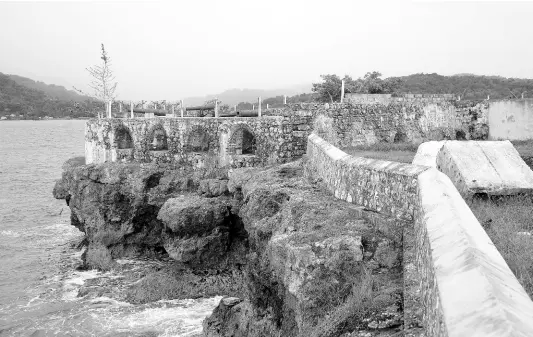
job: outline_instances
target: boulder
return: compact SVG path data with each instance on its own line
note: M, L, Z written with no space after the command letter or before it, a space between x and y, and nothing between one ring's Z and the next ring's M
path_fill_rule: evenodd
M201 181L200 180L200 184L198 188L198 194L207 197L215 197L223 195L229 194L227 185L228 181L227 180L213 179L205 179Z
M216 227L223 226L227 226L228 218L230 214L231 204L229 199L209 198L205 198L194 195L189 195L168 199L159 211L157 219L164 223L165 228L180 236L201 235L209 233Z

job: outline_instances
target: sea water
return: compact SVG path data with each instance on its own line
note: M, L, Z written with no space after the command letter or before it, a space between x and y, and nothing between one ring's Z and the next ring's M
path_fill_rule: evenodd
M76 247L84 235L69 223L70 212L64 200L55 200L52 195L54 183L61 175L61 166L68 158L84 155L84 121L74 120L52 120L47 121L12 121L0 122L0 336L197 336L201 331L201 322L219 302L219 297L206 299L161 301L139 305L135 305L108 297L80 296L79 290L89 282L113 282L125 286L121 281L124 277L119 273L75 270L80 263L81 251ZM142 261L119 260L118 262L131 268L141 268L152 262Z

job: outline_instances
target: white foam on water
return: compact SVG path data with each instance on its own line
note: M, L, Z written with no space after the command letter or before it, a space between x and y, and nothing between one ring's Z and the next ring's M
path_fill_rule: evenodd
M63 291L62 300L67 301L72 301L77 299L78 292L80 287L84 284L86 280L93 279L104 275L96 270L87 270L89 271L74 272L67 278L63 281Z
M109 307L131 307L134 305L133 304L126 302L116 300L105 296L101 296L101 297L94 298L89 301L91 305L91 306L98 305L105 305Z
M2 230L1 232L0 230L0 235L3 236L9 237L16 238L21 236L20 233L10 230Z
M211 298L194 300L160 301L142 306L133 306L117 310L101 309L98 313L92 312L93 318L101 324L103 329L107 332L131 332L132 334L155 333L162 337L182 337L195 335L202 332L202 322L204 318L211 314L213 310L220 301L221 296Z

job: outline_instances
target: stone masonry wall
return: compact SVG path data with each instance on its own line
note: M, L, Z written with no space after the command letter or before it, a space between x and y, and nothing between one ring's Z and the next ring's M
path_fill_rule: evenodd
M303 112L286 116L277 116L257 118L221 118L203 117L165 118L101 119L87 121L85 131L85 150L87 163L97 163L113 161L162 162L166 163L189 164L195 167L214 166L222 166L243 167L286 162L305 154L306 138L309 131L309 113ZM235 143L244 130L255 138L253 148L254 154L240 154ZM123 140L129 136L131 141ZM161 138L158 144L157 138Z
M426 336L448 337L471 336L533 336L533 303L448 177L437 169L417 165L397 164L352 157L313 134L309 136L306 173L321 179L337 198L356 203L362 202L370 210L391 214L405 220L406 215L414 219L414 230L404 221L404 250L412 246L414 254L403 252L406 257L414 256L414 261L404 261L405 285L404 294L406 306L419 304L422 308L422 323ZM418 319L406 315L405 324L407 335L410 324ZM355 192L369 197L361 199L353 196ZM406 239L406 235L414 235L414 240ZM417 310L405 307L415 315ZM398 200L402 195L405 201ZM352 172L361 172L355 176Z
M471 101L457 101L447 100L442 97L430 97L410 98L396 97L386 104L380 101L370 103L336 103L332 104L310 103L290 104L283 108L266 110L265 115L285 115L292 113L306 111L314 118L319 115L324 115L333 119L333 125L336 132L340 148L382 142L420 142L430 140L455 139L487 139L488 131L486 112L489 106L486 101L477 102Z

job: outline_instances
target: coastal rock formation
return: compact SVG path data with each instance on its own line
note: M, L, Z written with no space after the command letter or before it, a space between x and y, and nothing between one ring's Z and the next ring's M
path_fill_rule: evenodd
M205 198L194 195L168 199L159 212L158 217L164 224L164 229L162 234L163 244L166 251L172 259L185 263L192 266L215 267L227 266L233 264L245 264L244 258L246 254L246 234L239 218L234 215L232 211L238 210L238 202L228 197L210 198ZM229 252L238 254L227 254Z
M228 186L230 191L242 194L243 203L239 215L248 234L250 248L245 273L246 292L243 299L224 299L211 316L204 321L204 335L209 337L222 336L337 336L355 331L367 331L370 335L387 335L401 326L401 245L399 233L382 231L363 219L361 207L337 200L303 178L302 169L299 163L291 163L268 169L243 169L232 172Z
M161 299L192 298L219 295L226 295L212 315L204 321L204 336L340 336L360 332L372 336L386 336L398 331L402 323L401 226L384 226L365 220L363 207L337 200L318 185L304 178L302 163L298 162L267 168L247 168L221 172L207 172L154 164L112 163L83 165L82 160L65 164L65 172L54 188L54 197L68 200L72 213L72 223L86 234L87 248L83 256L86 267L107 270L121 267L115 260L124 257L163 257L161 266L144 275L121 295L121 299L133 303L144 303Z

